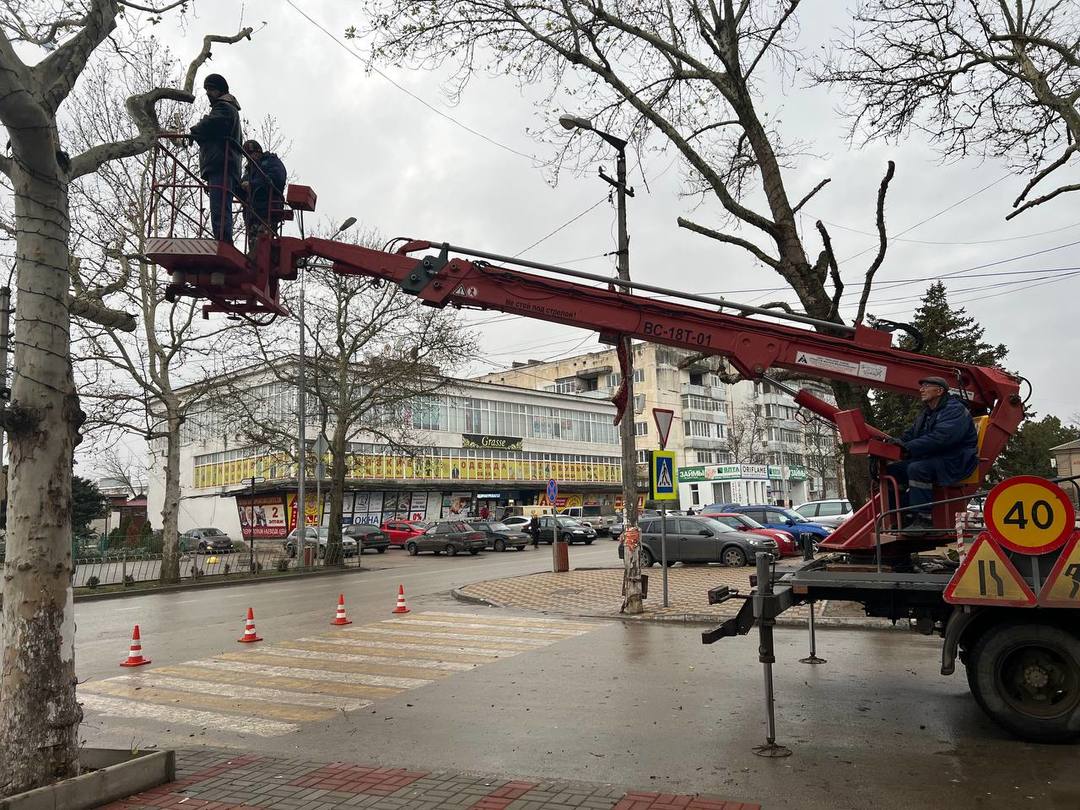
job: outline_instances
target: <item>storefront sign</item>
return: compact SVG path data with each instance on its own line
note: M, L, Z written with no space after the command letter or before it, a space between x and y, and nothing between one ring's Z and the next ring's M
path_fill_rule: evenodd
M678 479L680 483L688 483L718 480L765 479L767 475L767 469L764 465L730 464L728 465L711 465L686 467L678 469Z
M241 526L241 533L244 538L284 538L288 532L286 524L286 500L283 494L276 495L238 496L236 500Z
M462 434L462 448L473 449L519 450L523 450L523 439L519 437L473 434Z

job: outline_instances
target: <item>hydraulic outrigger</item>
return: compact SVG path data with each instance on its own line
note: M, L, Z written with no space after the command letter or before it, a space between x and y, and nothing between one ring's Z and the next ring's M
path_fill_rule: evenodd
M792 606L833 599L860 602L868 615L913 622L922 633L943 635L942 674L952 674L959 650L976 700L996 721L1029 740L1065 740L1080 737L1080 639L1073 604L1029 610L944 598L958 563L918 554L950 542L957 519L1024 416L1018 380L1002 369L955 362L894 348L891 332L861 324L852 326L639 283L627 283L606 277L430 240L402 240L395 251L379 251L334 240L262 234L248 254L197 233L178 237L173 217L166 233L149 239L147 253L172 275L166 297L189 296L206 300L204 313L237 313L253 319L286 314L278 299L279 282L297 279L298 270L313 257L330 262L334 272L393 283L428 306L488 309L594 330L604 337L625 336L723 357L746 379L766 379L771 368L797 370L800 374L914 395L923 376L943 376L966 402L979 426L979 466L967 481L935 490L934 526L950 528L914 533L899 532L899 514L889 508L892 481L883 472L885 463L899 457L899 448L882 441L885 435L865 423L861 411L839 409L805 390L791 391L798 405L833 423L852 453L866 455L878 473L870 500L819 547L830 553L776 578L769 560L759 555L753 591L745 595L724 587L709 592L710 602L745 599L737 616L702 636L705 643L748 632L756 621L760 631L760 659L765 668L769 723L764 755L785 754L775 742L771 666L775 659L771 631L776 617ZM1012 554L1009 558L1029 584L1038 588L1039 571L1047 572L1066 548L1042 557ZM285 200L293 212L314 211L316 194L307 187L292 185ZM990 653L1009 660L988 664L983 658ZM1033 651L1018 659L1008 649Z

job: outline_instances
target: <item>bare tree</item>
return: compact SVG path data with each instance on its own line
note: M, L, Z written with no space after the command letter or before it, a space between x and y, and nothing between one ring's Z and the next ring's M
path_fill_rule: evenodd
M476 346L472 333L465 330L453 311L417 307L415 299L391 285L375 286L366 278L338 274L328 269L317 268L306 271L304 332L306 338L304 384L308 424L318 421L327 435L330 460L330 504L326 562L333 565L341 560L341 535L344 492L352 443L360 441L382 444L406 455L420 454L418 439L423 429L422 404L425 398L442 394L454 387L448 375L475 354ZM278 327L252 329L251 344L258 347L260 359L276 380L296 391L299 385L295 323L287 322ZM297 458L296 422L270 419L240 390L231 400L246 411L238 421L242 440ZM299 285L292 285L286 293L289 311L298 312ZM305 469L311 469L310 449L304 454ZM370 244L374 239L369 235L360 241ZM297 513L303 521L303 504Z
M726 430L727 434L727 443L732 462L738 464L766 464L766 457L763 449L766 439L767 421L764 416L762 406L744 402L738 409L732 408Z
M834 425L810 414L806 418L800 417L800 421L804 421L803 439L804 451L807 469L823 482L820 497L835 497L840 495L839 489L834 493L829 493L829 481L836 481L839 488L841 466L843 457Z
M179 0L160 4L102 0L56 3L45 0L4 0L0 5L0 123L6 129L8 148L0 158L0 171L11 183L16 251L17 302L12 397L0 420L10 439L9 486L2 665L0 672L0 794L9 795L78 773L77 729L83 713L76 701L71 579L71 484L73 453L83 419L73 382L69 332L71 315L118 328L135 328L132 316L107 308L95 288L72 296L69 207L69 185L112 161L138 155L150 148L160 128L155 105L164 99L191 102L196 60L183 88L156 87L125 100L130 126L122 138L102 140L71 156L61 141L57 116L100 45L113 35L111 54L124 48L116 31L120 16L136 15L138 9L162 12L187 5ZM37 62L23 61L29 55L42 56ZM206 41L202 59L209 55L210 40Z
M473 72L500 70L533 87L545 81L550 87L549 108L564 89L601 130L616 133L643 148L654 138L674 148L683 159L691 192L720 204L720 228L679 217L679 226L746 251L757 264L777 273L794 292L803 311L814 318L839 323L838 305L844 287L826 228L817 222L821 243L814 258L797 225L797 212L828 183L827 177L806 191L788 192L784 171L794 163L800 144L786 141L762 91L765 69L772 67L784 81L805 57L795 49L794 25L798 1L735 0L672 0L660 3L602 2L598 0L446 0L437 4L383 0L373 13L371 29L351 28L346 35L370 40L374 60L427 67L454 64L452 90L460 92ZM876 215L881 244L864 277L864 298L885 254L884 199L892 173L891 163L878 195ZM866 391L839 381L832 386L840 407L870 410ZM586 148L597 139L571 140L566 149ZM861 495L864 501L869 483L863 479Z
M124 487L126 495L130 498L135 498L145 494L149 469L146 465L129 456L123 456L114 448L102 450L95 460L95 465L97 472Z
M1008 219L1065 193L1080 190L1080 184L1065 182L1035 198L1029 195L1050 175L1080 165L1080 16L1074 3L1049 0L871 0L860 5L853 26L820 73L821 79L844 85L850 90L852 135L868 138L898 139L914 128L927 134L947 158L972 154L1006 159L1027 181L1013 202Z

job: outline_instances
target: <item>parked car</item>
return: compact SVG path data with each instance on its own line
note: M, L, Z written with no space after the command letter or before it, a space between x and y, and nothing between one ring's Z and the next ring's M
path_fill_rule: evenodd
M459 520L449 520L436 523L422 534L412 538L406 542L406 549L409 554L414 556L423 551L430 551L437 555L445 551L450 556L454 556L463 550L474 556L486 547L485 534L474 529L466 522Z
M505 525L514 530L527 531L528 528L531 522L531 517L519 515L517 516L511 516L504 518L501 522Z
M827 499L807 502L793 509L804 518L820 525L835 529L853 514L853 508L851 503L845 499Z
M357 544L358 553L369 550L373 550L380 554L384 553L390 544L389 537L379 527L369 524L353 524L342 528L343 539L352 538Z
M380 528L388 537L390 546L404 548L408 540L422 534L432 525L428 522L417 520L388 520L381 524Z
M738 531L747 532L772 538L776 541L780 557L791 556L799 554L799 547L795 537L790 531L766 528L756 521L746 515L735 513L719 513L703 512L699 516L714 519Z
M327 527L321 527L307 526L305 532L305 547L315 547L317 542L318 554L319 559L324 559L328 542L328 535L329 531ZM283 548L288 557L295 557L297 553L296 549L299 537L299 530L294 529L287 537L283 543ZM342 539L342 549L345 557L355 556L358 552L356 539L343 534Z
M706 511L720 511L728 513L744 514L766 527L788 531L795 535L801 547L806 542L818 543L832 533L832 529L807 520L798 513L786 508L772 505L752 505L724 504L715 509L711 505Z
M501 552L511 548L521 551L532 541L530 535L523 530L511 527L500 521L480 520L470 520L469 525L474 529L484 533L486 547Z
M612 524L609 528L609 533L612 540L619 540L625 528L624 519L620 516L615 523Z
M233 541L227 534L216 528L192 528L180 535L179 540L180 551L184 552L207 553L221 553L233 551Z
M647 518L640 521L641 537L641 567L650 567L662 558L662 523L666 524L667 543L666 556L669 567L678 561L687 564L721 563L728 566L743 566L754 561L757 552L765 552L774 556L778 554L777 543L773 538L758 534L741 532L711 518L695 516L676 516L664 518ZM621 560L624 555L624 545L620 543L618 553Z
M574 519L561 516L544 515L539 517L540 525L540 541L550 543L556 534L559 539L569 543L582 542L590 546L597 536L596 531Z

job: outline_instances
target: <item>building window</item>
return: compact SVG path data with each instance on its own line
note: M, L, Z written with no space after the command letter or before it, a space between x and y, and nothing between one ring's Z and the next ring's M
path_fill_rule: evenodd
M648 436L648 422L634 422L634 436Z
M644 411L645 407L645 395L635 395L634 400L634 409L636 413L640 413Z
M637 450L637 464L648 464L650 451L648 450Z
M699 485L695 483L689 486L691 501L691 505L696 507L700 505Z
M633 375L633 382L645 382L646 376L645 369L641 368L635 368Z

